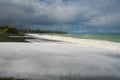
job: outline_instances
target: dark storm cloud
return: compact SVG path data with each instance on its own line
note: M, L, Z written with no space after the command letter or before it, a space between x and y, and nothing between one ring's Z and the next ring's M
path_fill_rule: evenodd
M37 25L50 27L50 26L61 25L63 26L63 28L67 25L75 25L95 27L108 27L112 28L115 27L119 29L120 23L120 5L120 0L0 0L0 24L9 24L19 26L21 25L25 27L26 26L33 26L33 27Z

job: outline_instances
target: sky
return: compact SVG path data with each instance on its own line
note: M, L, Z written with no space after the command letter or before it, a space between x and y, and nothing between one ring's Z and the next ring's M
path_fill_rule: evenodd
M120 0L0 0L0 25L5 25L7 24L15 26L19 28L29 28L36 29L55 30L61 30L72 33L119 33L120 35Z

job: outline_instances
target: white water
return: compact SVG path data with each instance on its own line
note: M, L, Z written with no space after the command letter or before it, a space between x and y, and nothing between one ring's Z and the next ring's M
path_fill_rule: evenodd
M56 36L46 35L32 34L28 34L26 35L31 36L39 39L40 38L48 39L53 40L57 40L69 42L75 43L80 45L84 45L88 46L93 47L103 48L116 50L120 51L120 43L105 41L98 40L88 39L81 39L68 37ZM33 40L33 42L34 42L34 41Z
M76 74L82 76L120 76L120 69L119 71L120 64L120 60L119 58L115 58L114 55L117 56L119 56L119 52L115 51L108 50L96 48L92 48L69 43L0 43L0 76L18 76L19 74L19 77L37 77L33 75L37 75L47 74L54 75L67 75L71 74L75 75Z
M29 36L36 37L34 38L39 39L41 38L57 40L68 41L66 42L37 42L33 40L32 43L0 43L0 76L10 76L26 78L40 78L40 75L70 75L89 76L119 76L120 78L120 51L115 49L117 49L118 48L113 49L101 47L100 48L87 46L85 46L92 43L90 43L83 41L84 44L81 43L82 40L79 40L81 41L72 38L68 38L56 36L41 35L33 34L29 34ZM69 40L72 43L68 43ZM111 43L114 44L118 45L115 43ZM107 43L112 44L108 42L107 42ZM79 44L77 43L80 42Z

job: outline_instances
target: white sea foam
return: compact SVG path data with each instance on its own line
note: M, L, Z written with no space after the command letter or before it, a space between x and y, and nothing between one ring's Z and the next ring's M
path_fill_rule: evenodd
M70 75L68 74L74 75L76 74L82 76L120 76L120 69L119 71L120 65L120 51L115 51L118 49L119 45L116 43L109 42L105 41L81 39L78 39L66 37L56 36L44 35L32 34L28 34L28 36L34 37L38 39L38 40L41 38L57 40L62 40L63 42L64 43L59 43L39 42L33 43L35 42L29 43L11 43L13 42L5 43L7 42L0 43L0 77L7 76L22 77L22 78L26 77L29 78L38 77L39 79L39 75L48 75L46 74L55 75ZM114 48L115 50L108 49L102 48L96 48L96 46L99 47L103 46L101 47L107 46L107 48L113 47L118 45L118 47ZM95 43L100 43L98 44L102 46L95 45L97 44ZM95 47L90 47L88 46L94 46ZM67 43L65 42L63 41L67 41ZM87 46L83 46L83 45L87 45Z
M120 43L107 41L100 40L86 39L81 39L69 37L65 37L53 35L52 36L50 35L46 35L32 34L28 34L26 35L31 36L37 38L41 38L53 40L59 40L69 42L76 43L82 45L84 45L92 47L96 47L109 49L118 50L120 49Z
M110 56L110 55L114 55L118 56L119 55L118 52L114 52L102 49L97 48L93 48L82 46L78 46L77 44L67 43L62 44L58 43L0 43L0 77L1 75L6 76L18 76L18 75L22 77L31 77L29 78L37 77L33 75L48 75L46 74L55 75L70 75L68 74L74 75L76 74L80 76L120 76L120 72L119 69L120 63L119 58L115 58L114 56Z
M41 42L25 43L11 43L13 42L5 43L0 43L0 77L3 76L12 76L26 78L40 78L39 74L40 75L48 75L46 74L53 75L70 75L68 74L74 75L76 74L80 76L116 76L120 77L120 69L119 71L120 65L120 57L119 51L109 49L92 47L84 46L83 45L95 46L95 44L91 43L93 44L89 43L92 42L95 40L92 40L89 42L89 40L78 39L65 37L55 36L44 35L32 34L28 34L28 36L31 36L38 39L42 38L49 39L58 40L62 40L63 42L64 43L57 42L59 43L53 43L45 42L39 43ZM115 44L114 46L118 45L117 43L105 42L108 44L112 46L111 44ZM67 43L63 41L71 42L69 43ZM48 80L50 79L45 79Z

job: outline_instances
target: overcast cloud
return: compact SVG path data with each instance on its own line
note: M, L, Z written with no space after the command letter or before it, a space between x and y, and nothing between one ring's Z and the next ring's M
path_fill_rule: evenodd
M104 29L108 28L112 30L120 30L120 0L0 0L0 23L1 25L5 24L9 24L14 25L20 27L34 28L53 29L62 29L66 30L73 29L74 26L76 30L77 30L81 28L86 28L90 30L89 28L99 29L104 27Z

